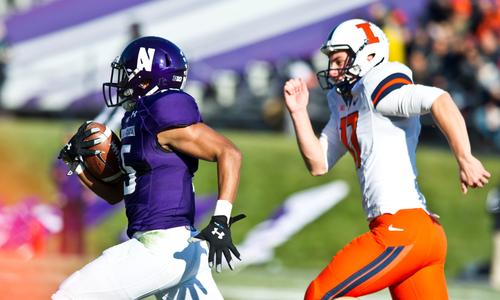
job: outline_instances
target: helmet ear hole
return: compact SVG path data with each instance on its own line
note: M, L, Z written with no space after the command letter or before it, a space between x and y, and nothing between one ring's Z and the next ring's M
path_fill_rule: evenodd
M170 57L169 55L165 55L165 67L169 67L170 66L172 62Z

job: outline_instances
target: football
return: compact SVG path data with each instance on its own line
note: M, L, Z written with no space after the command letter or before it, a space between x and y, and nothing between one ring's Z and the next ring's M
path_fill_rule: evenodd
M99 131L92 134L83 140L86 141L100 139L102 142L88 149L95 150L99 150L100 154L84 157L84 164L86 168L93 176L106 183L113 183L122 179L123 174L120 168L120 153L121 143L118 137L110 128L103 124L93 121L87 125L86 130L89 130L96 127Z

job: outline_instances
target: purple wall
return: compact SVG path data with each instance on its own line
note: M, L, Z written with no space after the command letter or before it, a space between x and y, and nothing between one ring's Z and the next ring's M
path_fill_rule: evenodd
M325 38L332 29L334 25L351 18L367 18L368 14L366 6L346 13L323 20L311 25L250 45L235 49L228 52L213 56L202 60L204 67L208 66L211 69L217 69L226 68L230 69L241 70L249 60L255 60L278 61L285 58L301 58L308 57L321 46ZM414 27L419 17L427 4L427 0L413 1L403 1L387 0L381 2L392 8L398 8L404 11L408 18L409 27ZM193 77L204 81L209 79L207 74L196 71L196 65L194 64L192 73Z
M29 39L82 23L111 13L131 7L135 5L150 1L151 0L56 0L45 5L41 5L28 11L10 16L6 21L7 30L10 43L14 44Z

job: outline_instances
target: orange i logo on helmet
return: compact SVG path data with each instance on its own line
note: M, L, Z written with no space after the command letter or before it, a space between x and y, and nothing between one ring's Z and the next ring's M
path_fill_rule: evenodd
M378 37L376 37L370 27L370 23L368 22L364 22L366 23L357 24L356 27L359 28L363 30L367 38L367 44L377 43L380 41Z

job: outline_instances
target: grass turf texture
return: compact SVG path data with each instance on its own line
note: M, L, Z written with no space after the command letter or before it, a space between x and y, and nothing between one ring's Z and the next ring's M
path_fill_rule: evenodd
M235 241L241 241L247 231L271 214L288 195L303 189L323 184L336 179L347 180L351 189L347 198L296 235L288 242L277 250L274 264L299 268L310 268L320 270L341 247L357 235L367 230L360 202L360 193L352 159L347 154L327 176L313 177L308 174L302 161L293 137L270 133L238 132L225 132L242 151L244 156L239 196L233 213L244 212L249 217L233 228ZM439 149L419 146L417 154L420 187L427 199L430 209L440 215L448 237L448 258L446 268L448 275L454 275L468 262L488 259L490 255L490 243L491 221L485 210L484 202L488 189L470 190L468 196L463 196L460 191L455 160L447 148ZM3 142L0 148L0 178L1 188L0 197L4 202L11 203L30 195L39 195L45 202L52 203L56 201L56 190L50 179L51 165L63 142L66 133L76 130L80 122L7 119L0 120L0 134ZM89 231L87 238L87 248L89 255L96 256L104 249L115 244L119 233L125 227L126 219L122 212L110 218L98 227ZM196 192L200 195L217 192L215 164L201 162L195 181ZM493 175L490 187L500 184L498 177L500 171L500 156L478 156Z

